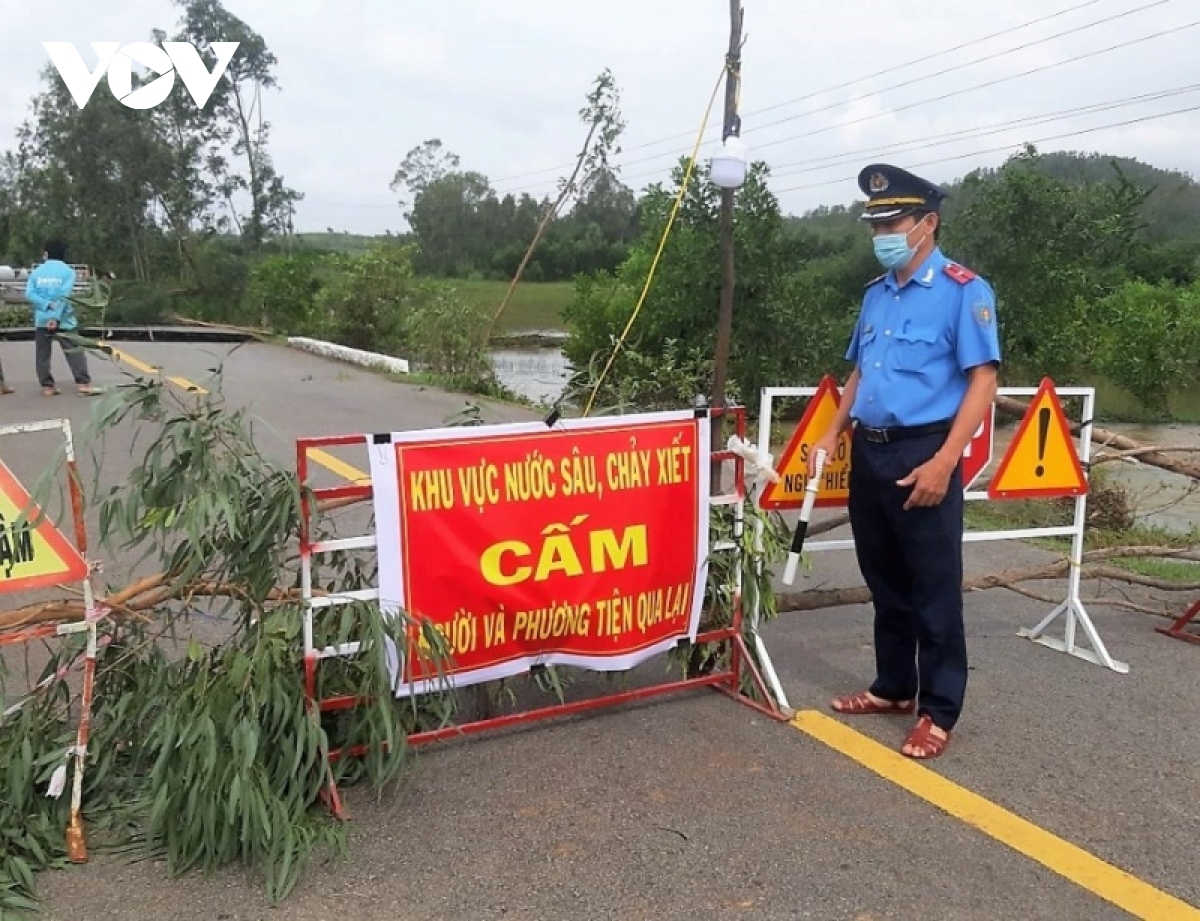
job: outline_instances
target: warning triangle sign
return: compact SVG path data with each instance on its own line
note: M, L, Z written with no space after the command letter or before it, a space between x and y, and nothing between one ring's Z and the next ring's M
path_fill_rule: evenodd
M78 551L42 512L6 465L0 460L0 594L43 587L82 580L88 572L88 565Z
M1069 425L1051 379L1047 376L1042 381L1021 422L988 488L989 499L1004 499L1034 497L1080 496L1087 492L1087 483L1071 433Z
M777 470L779 481L767 483L759 501L761 508L780 509L801 508L808 478L807 471L808 458L814 444L826 433L833 422L840 403L840 395L835 378L827 375L819 384L781 457ZM822 481L814 505L818 507L838 507L847 505L849 490L850 453L850 432L842 433L835 455L827 458L821 477Z

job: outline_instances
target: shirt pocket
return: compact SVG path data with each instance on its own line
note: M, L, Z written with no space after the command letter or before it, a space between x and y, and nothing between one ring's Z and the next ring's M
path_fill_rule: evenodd
M896 370L905 372L918 373L925 371L941 351L940 340L940 330L933 328L912 328L895 332L893 336L892 353L892 363Z
M872 357L877 346L877 341L878 334L877 329L872 326L868 331L864 331L860 333L858 345L858 359L860 364L865 365L870 357Z

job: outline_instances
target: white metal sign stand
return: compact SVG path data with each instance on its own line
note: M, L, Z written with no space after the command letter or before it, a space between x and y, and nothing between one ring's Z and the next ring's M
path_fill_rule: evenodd
M963 543L1026 539L1040 537L1072 537L1066 599L1033 627L1020 629L1017 634L1045 646L1123 674L1129 673L1129 664L1112 658L1079 596L1086 518L1086 491L1075 498L1074 517L1072 525L984 531L965 531ZM762 457L770 451L773 402L778 398L811 397L817 393L817 386L801 387L766 387L761 393L757 450ZM1077 435L1077 451L1087 477L1090 454L1090 440L1095 404L1095 389L1091 387L1055 387L1058 397L1081 397L1083 401L1083 422ZM749 612L751 629L764 674L783 706L789 706L774 666L759 636L760 607L756 597ZM819 552L854 549L854 539L806 541L805 551ZM1018 397L1034 397L1038 391L1036 387L1000 387L997 394ZM1046 635L1047 630L1060 616L1066 618L1062 639ZM989 501L986 490L969 490L963 494L966 501ZM756 520L755 529L756 550L761 553L763 548L763 524ZM1080 627L1090 647L1078 645Z

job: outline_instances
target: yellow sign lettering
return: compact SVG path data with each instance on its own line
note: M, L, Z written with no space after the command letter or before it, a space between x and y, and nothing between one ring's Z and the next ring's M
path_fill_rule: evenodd
M559 572L569 577L649 565L647 525L626 526L619 535L614 529L603 529L571 535L571 528L583 521L585 514L568 524L557 523L546 526L542 532L543 541L536 548L517 540L501 541L487 548L480 557L481 573L490 584L501 586L515 585L527 581L542 582Z
M610 529L592 532L589 536L591 553L590 560L592 572L597 573L606 571L610 562L613 569L625 569L631 554L633 558L632 567L647 565L648 555L647 526L643 524L625 528L619 543L614 531Z
M502 565L502 558L506 553L519 558L528 558L532 552L528 545L519 541L502 541L487 548L481 558L481 570L484 577L490 584L503 586L517 584L527 580L532 572L531 566L519 566L512 570L506 572Z

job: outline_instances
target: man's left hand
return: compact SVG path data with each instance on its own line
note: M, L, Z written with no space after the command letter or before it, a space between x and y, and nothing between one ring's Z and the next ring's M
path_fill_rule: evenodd
M903 507L906 510L915 507L925 507L938 505L945 496L956 465L952 463L948 464L936 456L914 469L908 476L896 482L900 487L913 486L912 490Z

